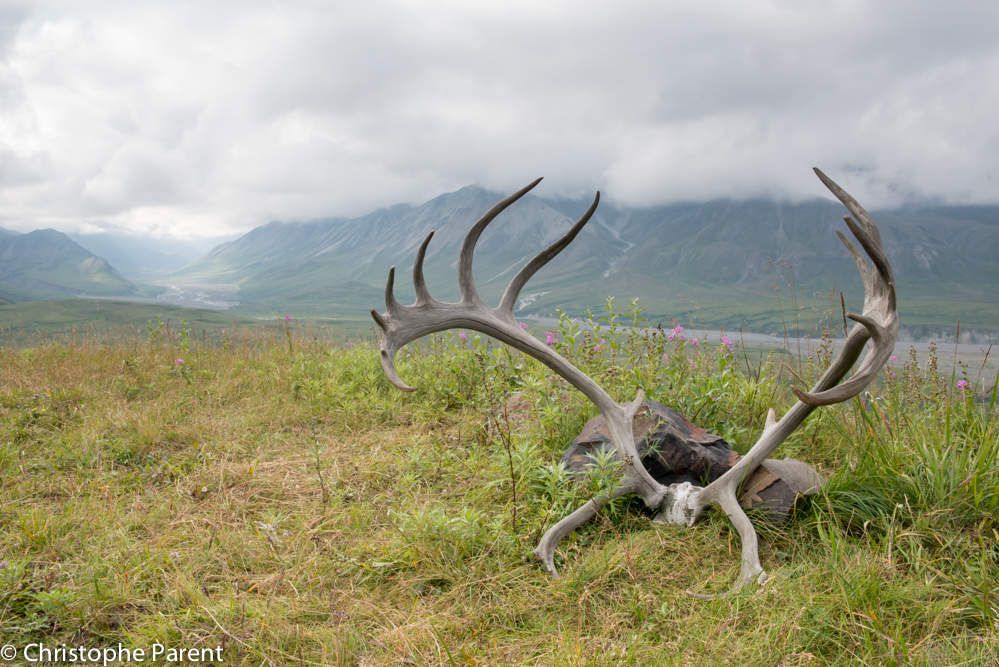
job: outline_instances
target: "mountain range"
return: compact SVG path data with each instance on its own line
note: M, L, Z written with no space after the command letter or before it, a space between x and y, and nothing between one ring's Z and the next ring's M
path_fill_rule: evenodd
M42 229L23 234L0 229L0 302L8 302L81 296L127 296L135 294L136 288L104 259L83 248L66 235L53 229Z
M575 241L527 284L518 307L521 315L552 314L558 306L575 313L602 306L609 295L622 303L636 297L652 318L711 327L744 327L751 331L814 330L821 321L832 327L841 319L839 293L844 292L848 306L859 308L863 290L851 259L834 234L846 212L836 201L818 199L794 204L766 200L691 202L636 209L605 202ZM302 222L272 222L220 246L169 278L174 282L237 289L241 307L325 313L360 312L382 305L385 274L390 265L398 265L397 292L400 299L413 296L408 275L419 244L431 229L437 230L428 250L425 269L432 294L444 300L457 297L456 268L460 243L471 224L503 195L470 185L417 206L397 205L354 219L335 218ZM939 206L874 211L897 276L903 320L915 336L950 330L959 319L966 333L999 330L999 206ZM505 211L481 236L475 256L476 281L483 296L496 300L510 277L541 249L560 236L589 205L589 200L552 200L529 195Z
M474 220L505 195L470 185L419 205L399 204L363 216L265 224L198 256L204 246L130 237L78 235L76 241L51 229L22 234L0 230L0 299L57 298L72 295L154 295L148 283L185 303L235 302L242 312L361 317L372 307L382 308L386 268L397 265L397 298L413 298L409 273L419 245L429 230L437 230L427 253L425 271L431 291L439 299L457 298L457 258L462 239ZM717 200L638 208L605 202L573 243L529 282L518 305L519 317L553 315L558 307L574 314L600 309L611 295L622 309L635 297L653 321L680 322L687 326L769 332L841 327L840 293L848 309L861 307L861 285L850 257L834 235L846 212L836 201L819 199L794 203L765 200ZM957 320L966 336L988 339L999 330L999 206L921 206L871 212L881 229L897 277L901 320L911 337L952 334ZM566 231L591 202L583 199L552 199L528 195L505 211L481 236L475 256L476 281L484 298L496 300L511 277L531 257Z

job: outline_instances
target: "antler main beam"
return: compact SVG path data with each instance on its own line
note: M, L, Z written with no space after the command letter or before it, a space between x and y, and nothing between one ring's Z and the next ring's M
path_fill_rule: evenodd
M665 486L656 481L641 463L632 432L632 421L645 396L640 389L632 402L619 405L607 392L557 352L520 329L514 317L514 308L520 292L529 279L572 241L592 217L599 203L599 191L588 209L569 231L526 264L510 282L495 309L483 304L475 288L472 269L475 246L483 231L500 213L535 187L540 178L495 205L474 224L464 239L459 258L460 301L452 303L436 301L429 293L423 274L423 266L432 231L419 247L413 271L416 300L412 305L400 305L393 295L395 267L389 269L385 295L386 313L370 311L382 334L380 349L382 366L389 380L402 390L413 391L398 375L394 363L395 353L409 342L431 333L453 328L467 328L489 335L539 360L586 395L604 415L619 459L624 463L622 479L617 489L592 499L549 528L534 551L549 572L557 577L553 554L559 542L574 529L592 518L606 503L619 496L636 493L649 509L658 511L657 521L692 525L709 505L718 505L729 517L742 540L742 566L733 591L754 580L762 582L766 576L759 561L757 533L736 499L739 485L818 407L848 400L868 386L891 354L898 330L894 279L877 226L858 202L817 168L816 175L853 215L844 220L870 261L870 265L843 233L836 232L855 261L866 289L862 314L847 314L855 323L834 361L809 392L791 388L799 400L779 421L770 409L762 434L744 458L715 481L704 488L685 483ZM870 341L872 346L855 373L841 383Z

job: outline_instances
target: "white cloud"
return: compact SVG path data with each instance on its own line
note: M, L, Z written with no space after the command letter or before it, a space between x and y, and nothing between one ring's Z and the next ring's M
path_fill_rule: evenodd
M399 201L418 201L473 181L505 191L543 174L546 194L580 194L600 187L611 197L633 204L724 196L810 197L822 194L808 167L819 164L872 206L929 198L959 203L997 201L999 78L999 10L986 3L852 2L494 3L293 3L226 3L145 2L23 3L0 11L0 225L13 228L103 226L188 235L224 233L278 219L357 214Z

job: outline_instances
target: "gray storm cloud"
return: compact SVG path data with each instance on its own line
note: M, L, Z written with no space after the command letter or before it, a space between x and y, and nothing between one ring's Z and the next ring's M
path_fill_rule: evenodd
M991 3L848 2L494 3L285 3L236 3L23 3L0 7L0 225L14 229L108 227L174 235L207 235L241 230L270 220L356 214L401 201L419 201L472 182L505 191L545 174L545 194L576 195L596 189L631 205L716 197L805 198L822 195L808 168L820 164L873 206L923 201L998 202L999 146L999 8Z

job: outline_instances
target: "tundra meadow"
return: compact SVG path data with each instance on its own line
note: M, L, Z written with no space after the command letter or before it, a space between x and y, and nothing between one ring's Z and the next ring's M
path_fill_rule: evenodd
M757 521L767 584L709 602L688 593L724 591L739 568L739 538L723 515L712 512L694 527L655 526L637 502L622 498L562 544L558 560L563 578L551 580L530 552L544 528L615 479L614 461L599 461L586 481L572 480L557 462L595 408L543 365L469 331L440 334L400 355L399 373L419 391L402 394L383 378L373 337L331 343L310 335L308 324L286 317L275 330L242 329L204 338L187 326L155 323L141 336L92 335L0 349L0 638L14 645L223 647L223 665L395 664L996 664L999 660L999 421L996 377L977 367L940 364L946 345L921 362L900 342L896 360L863 397L818 411L777 452L813 463L828 482L783 525ZM681 326L648 330L637 307L616 313L612 304L603 315L534 332L624 401L639 387L745 451L758 435L769 407L782 411L792 405L791 383L806 384L825 366L832 347L828 341L813 356L745 350L734 333L720 344L688 337Z

